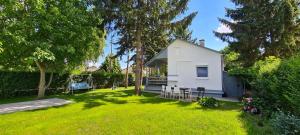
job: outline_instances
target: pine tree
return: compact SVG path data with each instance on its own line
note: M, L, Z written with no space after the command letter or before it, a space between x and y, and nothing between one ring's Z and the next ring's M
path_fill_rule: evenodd
M261 1L253 0L231 0L236 5L236 9L226 9L226 17L229 17L231 19L219 19L221 23L229 27L233 31L229 33L225 33L215 32L215 35L220 38L220 39L229 43L230 50L234 51L240 54L238 60L242 62L244 66L251 66L256 61L264 58L268 56L287 57L292 55L299 50L299 35L300 33L298 0L259 0Z
M106 57L104 61L101 66L100 70L103 71L111 73L120 73L121 71L120 63L118 59L118 58L113 57L113 55L111 54L107 56Z
M186 26L189 21L190 23L192 19L197 13L193 13L180 20L175 20L177 16L183 13L187 8L188 0L172 0L168 1L164 0L120 0L116 1L112 0L98 0L95 2L95 6L104 17L108 25L113 30L117 31L119 37L121 37L119 43L121 45L120 49L119 54L123 54L128 50L135 50L135 56L134 54L136 68L135 69L135 76L136 80L135 89L137 95L141 95L141 75L143 62L148 53L155 51L164 47L168 44L169 40L169 36L172 31L177 27L182 27Z

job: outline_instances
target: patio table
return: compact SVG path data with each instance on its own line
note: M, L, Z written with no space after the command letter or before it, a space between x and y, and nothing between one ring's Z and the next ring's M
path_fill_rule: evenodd
M184 96L183 97L184 100L186 96L186 91L190 89L186 87L181 87L179 88L181 92L182 92Z

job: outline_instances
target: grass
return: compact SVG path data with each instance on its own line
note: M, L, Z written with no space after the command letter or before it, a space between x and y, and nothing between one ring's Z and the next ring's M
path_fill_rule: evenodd
M196 103L190 103L158 98L155 94L144 93L143 96L135 96L132 89L130 90L121 89L113 91L108 89L100 89L102 90L93 91L86 93L71 95L59 95L54 97L66 98L75 102L64 106L31 111L19 112L8 114L0 115L0 135L15 135L22 134L35 135L44 134L67 135L71 134L88 135L100 134L111 135L119 134L130 135L157 135L163 134L168 135L195 134L200 135L223 134L221 135L272 134L271 128L266 124L262 127L258 126L256 117L248 114L243 114L240 110L241 106L237 103L226 102L222 102L220 107L213 109L202 108ZM6 103L16 101L29 100L33 97L19 99L1 100L1 103Z

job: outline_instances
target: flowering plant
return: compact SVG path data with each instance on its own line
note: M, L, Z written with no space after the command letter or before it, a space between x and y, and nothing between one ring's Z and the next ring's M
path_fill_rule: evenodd
M242 103L243 101L243 109L246 113L247 112L255 114L259 114L260 112L259 105L260 107L260 99L258 98L253 98L249 97L251 98L243 98Z

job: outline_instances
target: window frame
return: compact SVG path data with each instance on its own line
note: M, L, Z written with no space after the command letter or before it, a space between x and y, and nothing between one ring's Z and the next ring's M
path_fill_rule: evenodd
M197 65L196 68L196 78L199 79L208 79L209 75L209 69L208 65ZM205 77L199 77L198 74L198 68L206 68L207 70L207 76Z

